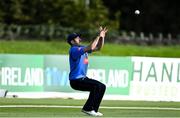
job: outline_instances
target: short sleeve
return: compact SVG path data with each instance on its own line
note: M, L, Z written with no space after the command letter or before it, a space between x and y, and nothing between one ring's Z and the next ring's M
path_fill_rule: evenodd
M85 47L72 47L70 51L70 55L75 59L84 54L85 53L84 50Z

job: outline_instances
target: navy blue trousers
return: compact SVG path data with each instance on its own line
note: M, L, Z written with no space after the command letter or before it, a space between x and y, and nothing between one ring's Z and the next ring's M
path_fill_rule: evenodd
M87 76L86 78L82 78L74 80L70 80L70 84L73 89L83 91L89 91L90 93L88 98L84 106L83 105L83 110L89 111L94 110L97 112L98 110L103 97L106 89L106 86L102 83L96 80L88 78Z

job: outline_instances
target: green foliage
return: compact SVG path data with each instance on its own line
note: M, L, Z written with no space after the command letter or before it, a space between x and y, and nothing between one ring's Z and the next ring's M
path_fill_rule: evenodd
M103 7L103 2L100 0L89 0L88 4L87 2L86 4L87 0L4 0L0 1L0 21L1 23L10 24L16 24L20 25L27 24L42 24L55 25L59 25L65 27L71 27L80 29L85 30L96 28L100 26L100 25L107 26L110 28L115 28L116 30L119 26L119 22L117 18L117 20L110 20L109 18L109 14L107 9L104 5Z

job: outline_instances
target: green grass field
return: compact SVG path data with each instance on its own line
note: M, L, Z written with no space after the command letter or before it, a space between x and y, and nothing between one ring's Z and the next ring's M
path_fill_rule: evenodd
M1 98L0 101L0 117L90 117L80 112L82 106L85 102L85 100L62 99L55 98L53 99L30 99L10 98ZM155 102L135 101L125 101L115 100L117 101L104 100L101 105L100 110L104 115L103 117L170 117L168 118L176 117L180 117L180 103L178 102ZM72 108L69 107L65 108L65 106L72 106ZM8 108L8 105L12 105L10 106ZM22 105L18 107L17 108L18 105ZM33 106L28 106L31 105Z
M115 56L142 56L161 57L180 57L180 45L162 46L147 46L129 45L105 43L104 47L103 48L100 52L95 52L93 55ZM65 42L55 41L45 42L47 41L25 41L19 40L21 41L0 41L0 53L2 54L6 53L17 54L68 54L69 45Z

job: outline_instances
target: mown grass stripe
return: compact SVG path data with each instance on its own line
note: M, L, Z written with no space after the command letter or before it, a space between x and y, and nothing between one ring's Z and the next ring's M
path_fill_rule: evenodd
M82 106L68 106L54 105L1 105L0 108L82 108ZM137 109L142 110L172 110L179 111L180 109L180 108L176 108L170 107L166 108L168 107L112 107L106 106L102 106L99 108L106 109L132 109L132 110L134 109L139 110Z

